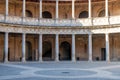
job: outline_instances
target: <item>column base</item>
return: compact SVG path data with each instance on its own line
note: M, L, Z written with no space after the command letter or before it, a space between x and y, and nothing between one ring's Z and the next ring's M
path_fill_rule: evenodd
M42 58L39 58L39 62L43 62Z
M8 63L9 62L7 57L4 61L6 63Z
M22 62L26 62L25 58L22 58Z
M55 59L55 62L59 62L59 59Z
M72 62L76 62L76 60L72 60Z

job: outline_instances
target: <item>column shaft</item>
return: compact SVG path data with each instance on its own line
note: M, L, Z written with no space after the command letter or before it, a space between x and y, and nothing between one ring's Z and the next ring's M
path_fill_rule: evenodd
M6 0L6 14L4 15L8 16L9 12L8 14L9 9L8 11L9 7L8 9L9 1L10 0Z
M88 0L89 4L88 2L88 7L89 13L88 17L91 18L91 0Z
M75 58L75 34L72 34L72 60L73 62L76 61Z
M27 15L25 14L26 8L26 0L23 0L23 11L22 16L23 18Z
M59 16L59 9L58 11L59 6L58 8L59 4L58 6L59 2L60 1L56 0L56 19L60 18L59 17L58 14Z
M55 40L56 44L55 46L56 48L55 47L56 51L55 49L56 53L55 61L59 61L59 36L60 35L56 34L56 42Z
M108 0L105 0L105 16L108 17L109 16L108 9Z
M42 62L42 34L39 34L39 61Z
M8 62L8 32L6 32L5 35L5 40L4 45L5 49L4 47L5 54L4 52L5 57L4 55L5 60L4 58L5 62Z
M25 55L26 43L26 34L24 32L22 35L22 61L25 62L26 60L25 59Z
M89 46L88 44L89 48L88 47L89 50L89 61L92 61L92 34L89 34L89 38L88 42Z
M107 34L105 35L106 45L106 61L110 61L110 57L109 50L109 34Z
M39 9L40 9L39 12L39 17L41 20L42 16L42 0L40 0Z
M72 0L72 19L76 18L75 17L75 2L76 1Z

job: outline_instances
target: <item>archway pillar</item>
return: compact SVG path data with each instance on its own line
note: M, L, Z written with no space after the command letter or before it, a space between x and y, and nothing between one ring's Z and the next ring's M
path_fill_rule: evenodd
M9 12L8 14L9 10L8 6L9 4L9 0L6 0L6 11L5 16L8 16Z
M91 0L88 0L89 4L88 2L88 8L89 12L87 13L89 13L88 17L91 18Z
M72 0L72 19L76 18L75 17L75 0Z
M58 11L59 6L58 8L59 4L59 0L56 0L56 19L60 18L59 17L58 14L59 16L59 9Z
M105 0L105 15L107 18L109 14L108 13L108 0Z
M39 0L39 19L43 18L42 17L42 0Z
M56 54L55 57L55 61L59 61L59 34L56 34L55 44L56 42L55 46L55 50Z
M4 48L4 53L5 51L4 56L5 54L4 58L5 62L8 62L8 37L9 35L8 34L10 33L6 32L5 35Z
M39 34L39 61L42 62L42 34Z
M26 45L25 47L26 43L25 40L26 42L26 34L24 32L22 35L22 62L25 62L26 61L25 57L25 53Z
M89 34L88 43L89 56L89 60L87 61L92 61L92 34Z
M105 35L106 47L106 61L110 62L108 61L110 61L110 57L109 44L109 34L107 32Z
M75 34L72 34L72 61L75 62L76 61L75 56Z
M27 15L25 15L26 5L26 0L23 0L23 11L22 16L23 18Z

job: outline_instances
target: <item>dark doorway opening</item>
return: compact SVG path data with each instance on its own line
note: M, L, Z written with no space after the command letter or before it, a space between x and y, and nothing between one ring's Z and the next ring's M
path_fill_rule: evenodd
M51 42L47 41L44 41L43 44L43 56L42 54L43 60L48 61L48 60L52 60L52 46Z
M32 61L33 60L32 57L32 46L31 42L27 41L26 42L26 56L27 54L26 59L28 61Z
M101 60L104 61L106 60L106 48L101 48Z
M42 17L45 18L49 18L47 19L51 18L50 19L52 18L52 14L50 12L46 11L42 12Z
M71 60L71 47L70 43L66 42L68 41L63 41L65 42L62 42L60 46L61 50L60 52L61 52L59 55L60 60Z

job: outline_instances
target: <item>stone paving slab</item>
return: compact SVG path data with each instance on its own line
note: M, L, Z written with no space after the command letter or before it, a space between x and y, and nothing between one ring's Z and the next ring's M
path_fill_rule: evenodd
M0 80L120 80L120 62L109 62L111 63L103 62L74 62L76 63L70 62L57 62L59 63L53 62L41 62L43 63L37 62L27 62L25 63L0 63Z

